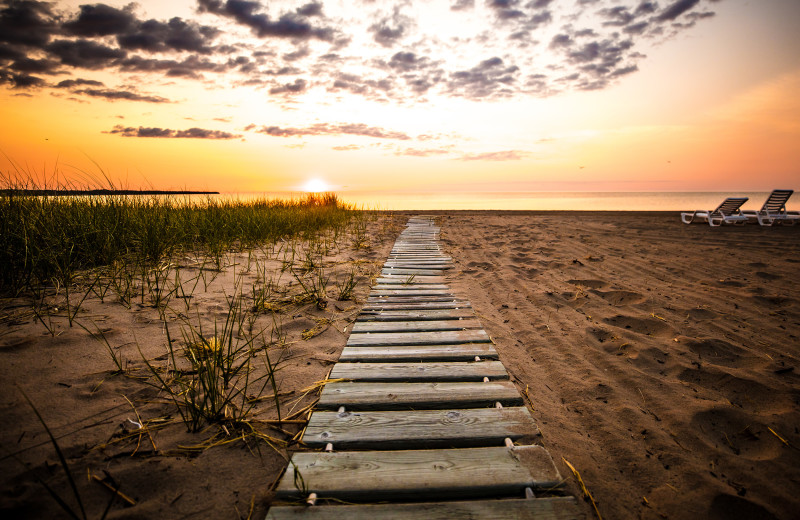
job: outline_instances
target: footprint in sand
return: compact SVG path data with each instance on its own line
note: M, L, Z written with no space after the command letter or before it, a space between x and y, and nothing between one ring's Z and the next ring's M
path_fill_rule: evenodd
M646 301L646 297L639 293L630 291L616 290L606 291L592 290L591 292L599 296L613 306L622 306L639 304Z
M511 256L511 260L521 263L526 263L530 261L530 257L528 255L524 254L519 254Z
M755 273L757 277L767 280L777 280L782 278L782 276L763 271L759 271Z
M734 518L741 520L777 520L777 518L762 506L754 503L742 497L728 494L718 494L713 499L706 516L710 520L727 520Z
M477 268L485 270L491 269L494 266L490 263L486 262L470 262L466 265L470 268Z
M36 342L32 337L8 337L0 341L0 352L13 352L21 350L34 345Z
M692 429L703 443L709 447L724 453L733 453L748 460L759 461L773 460L781 456L783 447L781 441L769 431L766 425L754 418L753 414L730 406L716 406L693 414L691 421Z
M718 316L716 312L707 309L701 308L692 308L685 311L688 317L697 321L705 321L714 319Z
M641 318L623 315L617 315L613 317L603 319L604 322L616 327L628 330L640 334L651 336L669 336L674 333L674 329L664 321L649 317L645 318Z
M757 294L751 297L756 303L760 305L764 305L774 307L785 307L790 305L794 303L794 299L782 296L772 295L773 296Z
M586 287L592 289L598 289L606 287L609 284L606 282L601 280L591 279L571 279L566 282L574 285Z
M789 395L751 379L738 377L725 371L706 366L702 368L687 368L678 374L678 379L685 382L722 395L733 405L751 413L762 414L780 413L792 407L792 401Z
M740 367L752 364L757 358L744 348L732 344L724 340L713 338L702 338L687 340L685 344L689 349L700 357L702 361L715 365L729 367Z

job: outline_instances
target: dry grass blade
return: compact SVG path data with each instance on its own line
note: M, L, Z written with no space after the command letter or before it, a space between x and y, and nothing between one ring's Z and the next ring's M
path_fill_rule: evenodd
M569 467L579 485L584 496L589 499L593 507L594 511L597 516L599 520L602 520L602 517L593 498L591 494L588 490L585 484L576 468L568 461L562 457L563 462Z

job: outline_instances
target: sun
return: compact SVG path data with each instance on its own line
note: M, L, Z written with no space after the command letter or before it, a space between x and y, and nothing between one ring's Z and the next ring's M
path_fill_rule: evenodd
M309 180L303 185L302 190L306 192L316 193L330 191L330 186L326 182L318 178L314 178Z

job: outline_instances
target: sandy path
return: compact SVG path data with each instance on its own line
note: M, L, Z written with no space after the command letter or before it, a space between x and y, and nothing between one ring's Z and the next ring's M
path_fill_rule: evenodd
M682 225L675 214L445 212L441 219L443 244L459 265L452 285L470 300L520 389L528 387L545 442L563 475L571 474L560 458L564 457L579 470L605 518L795 518L800 506L800 356L797 351L800 322L798 267L800 263L800 228L764 229L754 226L718 229Z

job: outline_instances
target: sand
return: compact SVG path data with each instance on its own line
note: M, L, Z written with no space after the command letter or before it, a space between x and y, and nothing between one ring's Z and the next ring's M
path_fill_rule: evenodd
M520 390L528 390L545 443L563 475L571 475L562 458L575 465L604 518L735 518L739 519L798 518L800 507L800 287L800 227L783 228L686 226L672 213L520 213L470 212L442 216L443 242L459 266L454 287L468 297ZM581 493L570 480L574 494Z
M800 505L800 364L798 360L800 228L724 227L680 224L677 213L433 212L439 216L444 247L456 262L450 282L456 291L470 300L519 389L528 394L546 445L573 494L581 494L564 458L580 472L604 518L796 518ZM263 518L273 496L272 489L296 446L271 448L263 440L213 427L189 434L165 396L136 376L147 374L137 343L147 359L166 364L164 327L154 307L135 303L128 309L109 294L104 303L92 295L78 316L94 331L98 327L126 361L126 373L118 374L104 345L85 331L58 320L54 337L26 311L26 300L5 300L0 315L0 510L4 518L59 517L64 513L39 482L45 482L77 508L51 443L17 386L29 395L56 436L73 473L90 517L100 517L111 494L86 474L113 479L136 506L114 500L108 518ZM304 396L304 389L325 377L344 346L348 329L367 293L371 276L384 260L400 228L373 221L368 250L345 247L325 257L333 270L360 266L356 300L339 302L332 297L324 310L308 304L279 313L288 346L270 345L268 353L282 353L279 396L283 413L313 403L315 391ZM223 319L236 268L242 273L249 255L230 255L226 267L204 291L202 282L191 300L191 313L173 319L173 336L198 309L206 326ZM287 439L299 432L303 424L283 424L284 434L262 422L276 419L274 402L259 401L253 424L275 439ZM156 447L132 425L138 420L125 395L151 431ZM271 312L261 314L254 324L271 330ZM228 443L203 450L202 444L213 436ZM328 320L315 337L303 339L324 317ZM248 285L259 279L254 269L243 274ZM584 502L588 519L594 515L588 502Z

